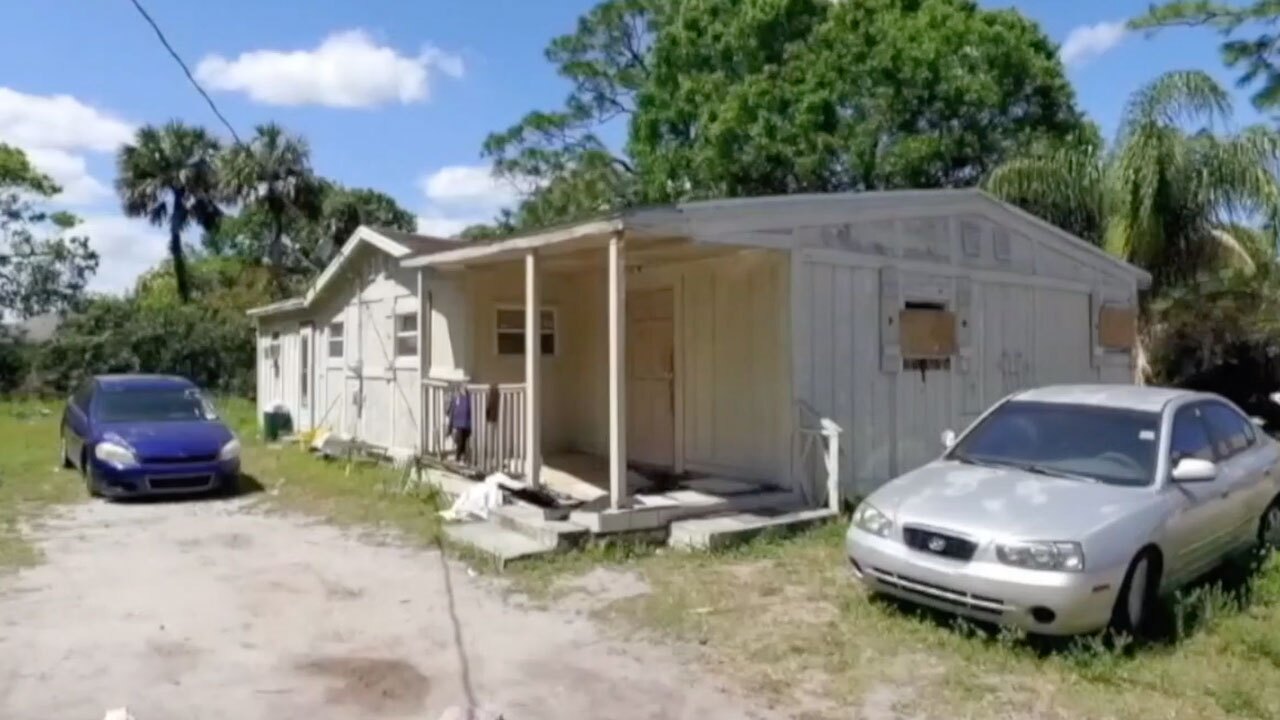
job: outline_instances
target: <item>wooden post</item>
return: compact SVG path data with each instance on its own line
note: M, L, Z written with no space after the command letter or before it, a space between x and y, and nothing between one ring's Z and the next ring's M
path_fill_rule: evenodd
M607 264L608 322L609 454L610 508L615 510L628 506L627 474L625 368L625 355L626 290L624 242L620 233L615 233L609 240Z
M540 310L541 306L537 255L532 250L525 254L525 387L526 397L525 410L526 482L535 487L541 486L541 456L540 375L541 343Z

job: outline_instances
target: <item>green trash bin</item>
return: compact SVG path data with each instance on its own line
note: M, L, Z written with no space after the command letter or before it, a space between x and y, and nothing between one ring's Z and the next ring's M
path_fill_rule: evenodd
M275 442L292 431L291 418L286 410L280 409L268 410L263 415L263 427L264 439L268 442Z

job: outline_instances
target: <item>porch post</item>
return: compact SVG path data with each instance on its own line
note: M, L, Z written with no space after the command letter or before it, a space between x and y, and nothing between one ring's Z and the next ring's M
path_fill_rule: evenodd
M540 291L538 272L538 258L533 250L525 254L525 417L526 481L531 485L537 487L541 485L541 458L540 362L541 358Z
M609 433L610 508L616 510L628 505L627 476L625 355L626 288L625 267L625 248L622 236L619 231L610 238L608 249L607 272L608 311Z

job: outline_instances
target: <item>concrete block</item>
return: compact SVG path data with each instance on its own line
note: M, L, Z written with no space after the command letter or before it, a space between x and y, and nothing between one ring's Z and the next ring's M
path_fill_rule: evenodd
M796 531L836 518L836 512L823 508L770 513L737 513L677 521L672 523L668 540L670 546L685 549L718 549L746 541L768 531Z
M463 545L493 558L501 569L507 562L552 553L558 549L556 545L536 540L518 532L503 527L493 522L486 521L449 525L444 528L444 532L449 541Z

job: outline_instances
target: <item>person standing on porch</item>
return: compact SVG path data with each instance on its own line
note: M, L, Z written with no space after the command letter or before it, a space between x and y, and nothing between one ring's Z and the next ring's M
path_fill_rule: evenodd
M459 386L451 398L447 413L448 426L455 446L455 459L460 461L464 459L472 431L471 404L469 394L464 387Z

